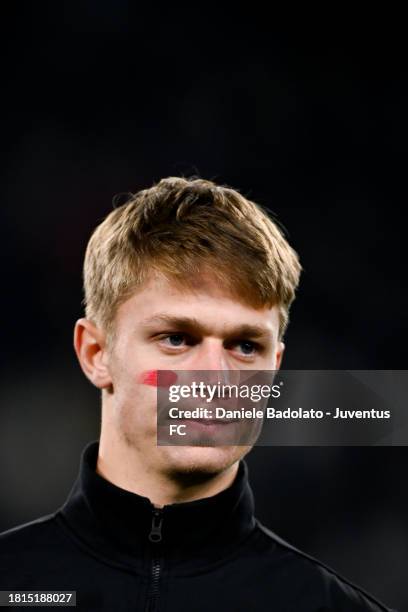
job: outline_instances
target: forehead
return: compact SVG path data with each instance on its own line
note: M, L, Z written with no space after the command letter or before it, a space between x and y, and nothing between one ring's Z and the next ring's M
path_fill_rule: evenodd
M210 332L221 333L233 327L247 325L262 327L265 333L277 333L279 328L279 306L256 308L233 295L227 290L214 278L209 275L200 275L186 286L171 281L160 275L155 275L150 278L133 296L119 306L116 317L117 327L129 327L166 324L172 319L188 319Z

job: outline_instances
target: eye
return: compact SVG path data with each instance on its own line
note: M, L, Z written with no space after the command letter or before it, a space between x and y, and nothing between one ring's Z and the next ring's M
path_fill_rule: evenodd
M162 345L168 348L174 348L183 347L189 344L188 339L185 334L177 333L172 334L162 334L159 336L159 340Z
M163 336L161 339L165 345L173 347L177 347L182 346L186 339L184 334L176 333L172 334L168 334L167 336Z
M240 347L240 350L243 355L247 356L251 356L255 354L259 348L257 344L253 342L246 340L241 341L237 342L236 346Z

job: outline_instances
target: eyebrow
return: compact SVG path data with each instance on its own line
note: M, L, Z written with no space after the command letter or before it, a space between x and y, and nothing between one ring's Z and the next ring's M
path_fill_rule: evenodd
M186 332L204 335L211 335L213 331L210 327L202 323L197 319L193 317L184 317L168 315L163 313L145 319L141 321L142 326L149 326L153 324L166 324ZM248 337L259 339L263 338L269 340L272 336L272 331L265 326L253 324L242 324L233 326L223 326L223 332L226 338Z

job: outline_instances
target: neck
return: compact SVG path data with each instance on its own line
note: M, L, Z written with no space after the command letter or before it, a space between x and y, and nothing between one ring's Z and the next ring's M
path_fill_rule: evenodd
M119 487L149 499L154 506L159 507L174 503L187 502L214 496L231 485L237 473L239 462L237 461L232 465L216 474L194 474L175 476L157 468L149 463L135 447L131 446L110 427L108 432L102 427L96 471L100 476Z

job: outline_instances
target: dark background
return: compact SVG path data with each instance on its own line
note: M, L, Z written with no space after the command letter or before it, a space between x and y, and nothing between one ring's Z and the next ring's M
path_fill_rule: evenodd
M72 328L81 311L81 268L85 246L93 228L112 209L112 197L119 192L137 191L168 175L195 174L231 185L272 210L285 227L305 269L286 339L285 368L406 369L407 363L406 225L405 221L408 99L404 21L396 14L392 18L320 13L285 17L249 8L229 14L209 5L193 12L153 7L150 11L124 0L15 4L2 21L2 110L3 178L1 182L2 368L0 431L0 530L51 512L65 500L78 469L79 454L87 441L99 437L99 393L83 378L72 349ZM389 604L408 609L407 447L335 448L256 448L248 458L259 519L292 544L318 557Z

